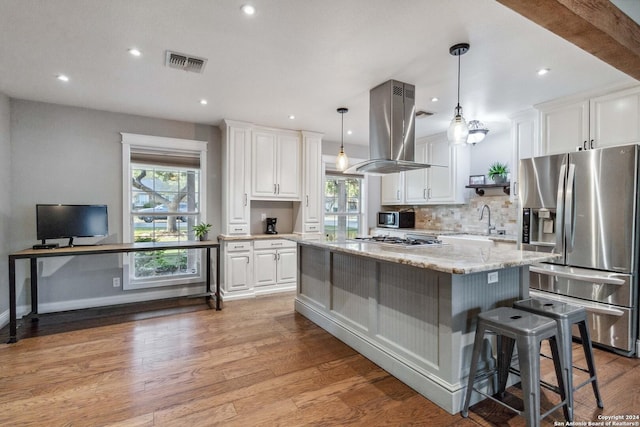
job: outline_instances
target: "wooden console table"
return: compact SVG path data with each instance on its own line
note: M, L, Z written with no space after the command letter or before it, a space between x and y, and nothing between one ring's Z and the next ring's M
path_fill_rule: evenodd
M64 247L52 249L26 249L9 255L9 289L10 311L10 334L9 343L17 343L17 320L15 270L16 259L29 259L31 270L31 314L38 314L38 281L37 258L69 256L140 252L170 249L206 249L206 291L204 295L209 301L212 295L211 288L211 249L216 248L216 290L214 294L216 302L216 310L221 310L220 289L220 244L216 241L189 241L177 243L133 243Z

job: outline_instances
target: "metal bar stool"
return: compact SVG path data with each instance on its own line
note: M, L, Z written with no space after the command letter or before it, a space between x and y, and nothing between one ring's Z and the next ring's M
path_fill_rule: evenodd
M463 409L462 416L467 418L472 392L473 390L517 413L526 419L526 425L530 427L536 427L540 425L540 420L560 407L567 405L565 382L563 380L556 338L557 334L556 322L551 319L521 310L507 307L501 307L478 314L478 318L469 377ZM514 344L517 348L523 396L524 411L520 411L494 397L474 388L478 362L485 333L491 331L498 335L498 394L504 394L513 352ZM540 414L540 359L539 352L541 341L549 339L554 359L555 370L560 389L561 402L543 414Z
M562 369L566 378L568 404L566 417L568 421L573 421L573 395L575 391L584 386L591 383L596 401L599 408L604 408L598 386L591 340L587 323L586 310L582 307L552 300L537 297L514 302L515 308L556 320L558 331L558 337L560 344L560 353ZM574 366L572 352L572 327L573 323L578 326L587 365L587 369ZM573 368L583 371L590 375L589 379L575 387L573 385Z

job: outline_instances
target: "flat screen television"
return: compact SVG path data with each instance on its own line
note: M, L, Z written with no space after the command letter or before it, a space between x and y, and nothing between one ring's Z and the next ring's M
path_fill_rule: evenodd
M47 239L56 239L69 238L69 246L73 246L73 239L77 237L87 237L108 236L108 218L106 205L74 205L52 204L36 204L37 231L37 239L41 240L44 246Z

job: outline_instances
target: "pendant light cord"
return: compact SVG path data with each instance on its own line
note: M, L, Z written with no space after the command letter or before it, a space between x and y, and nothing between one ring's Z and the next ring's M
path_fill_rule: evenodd
M462 55L458 55L458 83L457 102L457 106L456 108L457 112L459 111L460 107L459 99L460 91L460 63L461 59L460 56Z
M344 133L344 113L341 113L342 118L341 123L342 121L341 130L341 151L343 151L343 147Z

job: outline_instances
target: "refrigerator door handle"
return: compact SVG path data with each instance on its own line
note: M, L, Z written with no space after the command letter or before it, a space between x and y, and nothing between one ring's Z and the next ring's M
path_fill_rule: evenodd
M529 271L535 273L578 280L592 283L616 285L623 285L626 283L623 279L611 277L592 275L588 275L559 271L555 271L551 269L548 269L542 266L530 266Z
M575 177L575 164L571 163L570 162L568 170L568 176L565 190L564 209L564 231L567 253L573 251L574 245L574 224L575 226L573 207L573 193Z
M557 194L557 200L556 204L557 208L557 213L556 222L561 224L563 220L564 210L564 203L563 203L565 183L566 179L566 165L563 163L560 168L558 183ZM564 254L564 248L563 243L564 239L563 230L561 226L556 226L556 242L555 249L551 252L556 253Z

